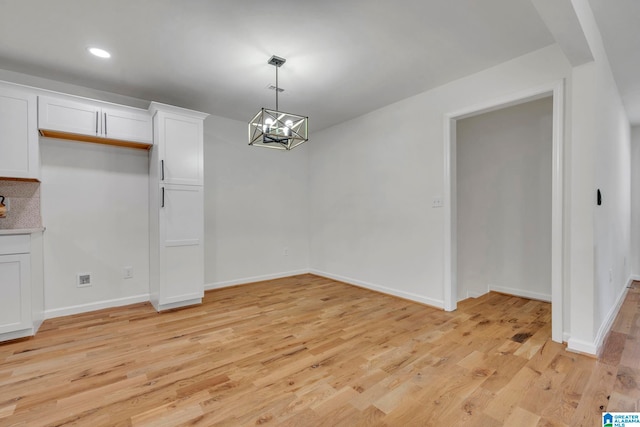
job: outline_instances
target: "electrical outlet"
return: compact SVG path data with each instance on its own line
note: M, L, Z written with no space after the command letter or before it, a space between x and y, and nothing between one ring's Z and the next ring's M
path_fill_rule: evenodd
M432 203L432 207L434 208L438 208L443 207L443 202L442 197L438 196L437 196L433 198Z
M283 250L283 256L288 256L289 254L289 249L288 247L284 247Z
M133 278L133 267L131 266L127 266L123 268L123 275L124 279L128 279Z
M77 287L88 287L92 286L91 279L91 273L77 273L77 279L76 283Z

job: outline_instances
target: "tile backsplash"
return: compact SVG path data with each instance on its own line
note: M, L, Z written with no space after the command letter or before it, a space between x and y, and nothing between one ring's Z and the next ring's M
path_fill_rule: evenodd
M38 228L42 226L40 203L40 182L34 182L4 180L0 179L0 196L5 196L5 206L8 198L10 209L5 218L0 218L0 229L15 229Z

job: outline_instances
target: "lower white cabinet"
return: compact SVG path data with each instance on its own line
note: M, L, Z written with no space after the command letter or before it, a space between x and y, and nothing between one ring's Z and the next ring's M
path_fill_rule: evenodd
M204 255L203 238L204 232L203 203L203 188L199 186L167 185L161 185L160 189L159 230L159 291L157 307L159 310L179 306L200 303L204 293Z
M31 320L31 313L30 258L30 254L10 254L6 255L0 255L0 293L2 297L0 300L0 333L12 332L29 328Z
M0 341L4 341L34 335L43 321L44 307L43 271L42 260L42 232L27 234L6 234L0 235Z

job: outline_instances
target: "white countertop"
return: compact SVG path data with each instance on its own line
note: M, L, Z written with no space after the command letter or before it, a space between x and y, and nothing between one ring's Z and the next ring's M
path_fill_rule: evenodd
M0 235L5 235L24 234L31 234L39 232L43 232L45 229L45 227L39 227L39 228L17 229L0 229Z

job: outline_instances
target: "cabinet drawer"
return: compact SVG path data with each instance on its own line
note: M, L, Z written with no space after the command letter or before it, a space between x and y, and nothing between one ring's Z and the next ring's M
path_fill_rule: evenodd
M0 255L19 254L28 254L30 251L30 235L26 234L20 234L18 235L10 235L0 236Z

